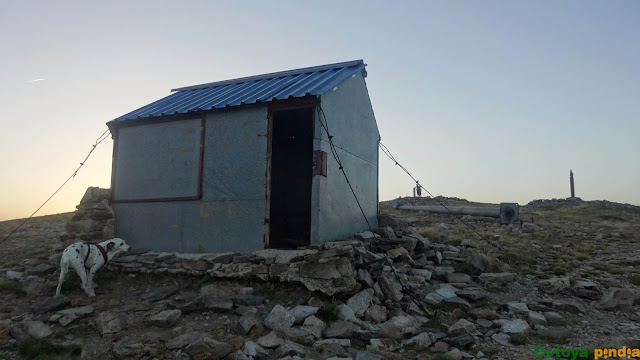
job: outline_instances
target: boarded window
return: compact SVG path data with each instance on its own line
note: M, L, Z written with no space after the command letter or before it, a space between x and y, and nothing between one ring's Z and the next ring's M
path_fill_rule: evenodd
M200 197L200 179L202 120L198 119L134 126L120 128L118 134L115 167L115 179L113 196L115 201L129 201L195 199Z

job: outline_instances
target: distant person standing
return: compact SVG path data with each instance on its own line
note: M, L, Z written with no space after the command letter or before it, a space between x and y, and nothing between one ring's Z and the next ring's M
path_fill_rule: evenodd
M422 192L420 184L417 184L415 189L418 197L421 197L421 194Z

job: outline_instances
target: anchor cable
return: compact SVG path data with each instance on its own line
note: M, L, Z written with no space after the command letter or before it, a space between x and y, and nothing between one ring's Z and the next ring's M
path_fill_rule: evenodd
M4 238L0 241L0 245L1 244L14 234L18 230L24 225L54 196L73 178L75 177L78 172L86 162L87 160L99 144L108 138L109 128L104 133L97 138L95 142L92 146L92 148L76 170L72 173L70 177L66 179L58 189L39 207L27 218L16 228Z

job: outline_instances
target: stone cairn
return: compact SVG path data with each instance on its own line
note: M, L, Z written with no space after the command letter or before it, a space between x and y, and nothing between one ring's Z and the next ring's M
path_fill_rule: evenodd
M114 237L114 213L109 203L110 195L110 189L102 189L98 187L89 187L81 200L79 205L76 206L77 210L72 218L67 224L67 235L61 236L62 240L75 239L79 239L83 241L102 241Z

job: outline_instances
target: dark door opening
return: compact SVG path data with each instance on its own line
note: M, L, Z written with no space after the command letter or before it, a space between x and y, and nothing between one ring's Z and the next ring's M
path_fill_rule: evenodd
M269 233L269 247L276 248L292 248L310 244L311 222L311 202L312 180L313 146L313 108L277 111L272 113L271 152L271 175Z

